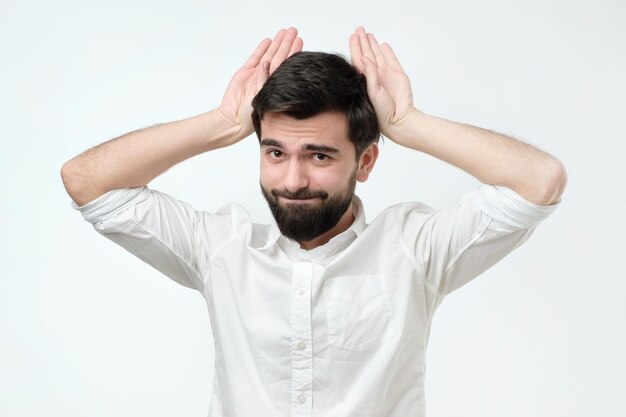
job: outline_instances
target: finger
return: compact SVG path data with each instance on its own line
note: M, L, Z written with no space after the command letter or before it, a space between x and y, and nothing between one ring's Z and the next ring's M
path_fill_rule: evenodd
M271 39L265 37L258 45L250 57L246 61L243 66L245 68L253 68L257 66L261 60L263 56L271 44Z
M388 64L385 58L385 56L379 45L379 44L373 34L369 33L368 32L367 36L369 44L372 50L375 57L375 61L379 68L388 68Z
M367 91L371 101L374 101L375 98L379 89L378 70L376 63L364 56L362 60L365 70L364 74L366 78Z
M389 44L385 43L383 43L381 47L390 68L403 71L402 67L394 52Z
M276 53L285 35L286 31L285 29L280 29L277 33L271 43L271 44L264 54L261 60L264 61L270 62Z
M371 61L376 63L376 59L373 52L372 48L370 47L368 38L366 33L363 27L358 27L356 32L358 36L361 49L363 55L371 60Z
M270 74L285 60L288 55L291 48L297 36L297 30L291 26L285 33L283 38L276 52L271 61L270 70Z
M362 60L362 53L361 49L358 35L354 32L349 39L349 44L352 64L360 71L358 72L364 73L364 66Z
M303 40L299 37L297 37L294 41L288 54L288 57L294 54L295 53L302 51L303 47Z
M265 82L268 78L269 77L269 73L270 63L266 61L264 61L257 67L256 72L256 92L258 92L263 86Z

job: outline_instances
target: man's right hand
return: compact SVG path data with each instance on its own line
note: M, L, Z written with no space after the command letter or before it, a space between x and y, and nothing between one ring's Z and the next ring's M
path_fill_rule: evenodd
M235 73L228 86L221 103L217 110L228 121L238 127L238 134L233 139L234 143L250 135L253 131L251 116L252 112L251 102L266 80L283 61L293 54L302 50L303 42L301 38L297 37L297 30L293 27L286 30L282 29L277 33L273 40L266 38L258 46L242 67Z
M264 39L243 66L235 74L229 84L220 106L208 112L185 119L134 131L89 149L66 162L61 169L61 174L66 191L78 205L84 205L110 190L118 188L142 186L174 165L195 155L232 144L250 135L253 130L251 118L251 101L271 73L289 56L301 50L303 43L294 28L279 31L273 40Z

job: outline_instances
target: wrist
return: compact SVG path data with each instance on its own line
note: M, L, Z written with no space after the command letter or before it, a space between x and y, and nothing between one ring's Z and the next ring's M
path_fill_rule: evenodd
M397 121L392 122L383 123L384 129L381 129L381 133L386 137L399 144L406 147L415 148L415 142L417 138L417 130L421 119L428 116L413 106L411 106L411 109Z
M205 118L203 124L206 130L206 146L208 150L229 146L239 141L248 136L252 132L245 128L246 124L240 121L238 122L226 116L222 110L218 107L202 115Z

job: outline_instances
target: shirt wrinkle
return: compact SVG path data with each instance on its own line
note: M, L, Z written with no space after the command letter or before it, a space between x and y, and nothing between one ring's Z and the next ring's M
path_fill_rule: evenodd
M132 215L131 219L135 224L151 235L166 248L182 262L196 275L200 282L202 282L201 273L193 266L191 262L186 259L172 247L168 244L164 240L160 235L148 228L136 217Z
M466 244L462 247L460 249L456 255L452 258L448 265L445 269L444 273L447 274L464 252L477 242L483 235L488 228L492 221L492 219L488 219L490 220L486 222L485 221L483 226L478 230L476 232Z

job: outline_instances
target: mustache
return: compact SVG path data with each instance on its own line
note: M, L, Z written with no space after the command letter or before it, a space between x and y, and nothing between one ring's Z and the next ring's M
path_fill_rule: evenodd
M299 190L295 192L291 192L287 190L280 190L272 189L270 192L274 198L282 197L290 199L301 199L320 198L324 200L328 198L328 193L324 191L312 191L306 188Z

